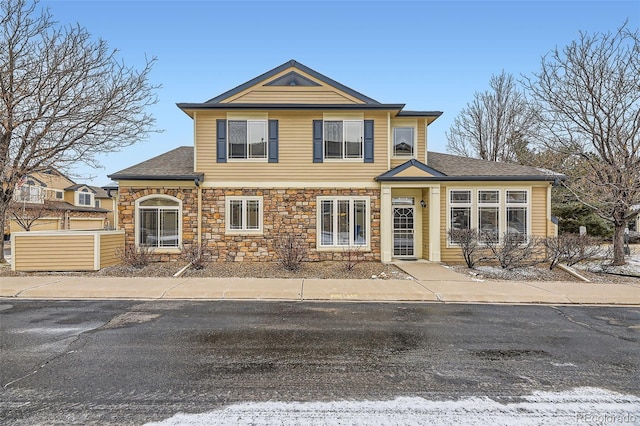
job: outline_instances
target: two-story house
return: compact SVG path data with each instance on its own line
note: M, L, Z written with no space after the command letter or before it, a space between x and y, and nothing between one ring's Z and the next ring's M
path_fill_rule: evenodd
M113 208L109 208L112 202L106 191L101 188L84 184L77 184L62 173L54 169L49 169L41 172L33 173L23 177L15 189L13 198L5 225L4 235L7 236L14 232L24 231L24 226L28 225L30 230L93 229L102 229L107 226L110 214L113 220Z
M388 262L394 259L413 258L452 262L462 261L460 248L446 237L449 228L476 228L502 235L507 231L543 237L557 233L550 214L551 186L558 175L531 167L465 158L428 151L428 128L443 113L439 111L406 111L403 104L380 103L295 61L290 61L203 103L178 103L178 107L194 121L194 142L110 175L119 185L119 223L129 244L148 246L167 260L178 255L182 245L204 240L216 251L220 261L274 261L273 241L275 236L293 232L309 245L309 260L337 260L351 247L357 247L366 259Z

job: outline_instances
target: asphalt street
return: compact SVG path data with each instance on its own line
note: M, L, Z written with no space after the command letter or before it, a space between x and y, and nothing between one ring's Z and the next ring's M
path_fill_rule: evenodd
M0 418L5 425L58 424L138 424L170 418L177 413L204 413L234 404L279 402L326 403L333 401L387 401L410 396L436 401L483 397L502 403L516 403L532 392L560 392L587 387L640 397L640 307L620 307L465 305L374 303L123 301L20 301L0 299L0 343L1 363Z

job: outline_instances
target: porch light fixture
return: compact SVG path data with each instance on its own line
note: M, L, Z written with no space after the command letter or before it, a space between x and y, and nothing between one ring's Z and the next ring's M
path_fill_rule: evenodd
M421 199L420 204L422 208L426 208L427 204L423 199L422 201Z

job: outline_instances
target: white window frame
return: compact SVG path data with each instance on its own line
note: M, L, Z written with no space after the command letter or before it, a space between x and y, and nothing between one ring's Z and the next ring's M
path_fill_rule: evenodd
M370 196L318 196L316 200L317 210L316 219L316 246L317 250L342 250L349 247L356 247L369 252L371 245L371 221ZM364 244L356 244L354 228L351 223L348 224L349 234L349 244L339 244L338 225L338 201L349 200L349 215L351 219L355 218L355 201L365 201L365 234L366 236ZM322 207L323 201L332 201L332 235L333 244L322 244Z
M324 119L322 129L322 138L323 160L325 162L364 162L364 119ZM328 122L342 122L342 158L327 158L326 153L325 124ZM347 143L346 139L347 131L347 123L358 123L360 132L360 157L347 157Z
M532 231L531 222L532 220L531 187L510 187L510 188L486 186L473 188L465 187L451 187L447 188L446 219L446 230L451 229L451 208L456 207L470 207L471 211L470 224L471 228L479 229L479 208L487 206L498 206L499 224L498 236L499 238L499 244L503 244L504 234L507 229L507 212L509 208L526 208L526 233L527 241ZM455 191L471 191L471 203L451 203L451 193ZM481 203L479 200L479 195L481 191L498 191L499 200L499 204L487 203ZM523 191L526 195L526 203L518 202L509 202L507 199L507 194L513 191L518 192ZM447 236L447 247L459 247L458 243L452 242Z
M417 134L415 126L405 126L399 125L393 127L392 150L392 157L400 159L409 159L417 157L417 143L416 138ZM412 145L412 149L410 154L397 154L396 149L396 130L407 130L411 130Z
M263 196L225 196L225 226L226 234L238 235L253 234L263 234L263 218L264 214L263 205ZM247 201L258 201L258 229L251 229L247 228ZM242 223L241 228L231 228L231 201L241 201L241 221Z
M252 119L230 118L227 121L227 141L226 139L227 147L227 160L231 162L267 162L269 154L268 132L268 120L264 119ZM230 136L231 132L231 122L246 122L246 139L245 141L246 157L240 158L231 156L231 140ZM264 125L264 132L263 137L265 145L265 153L264 157L252 157L249 155L250 149L249 141L252 135L251 126L252 123L259 123Z
M164 194L151 194L135 200L135 210L134 225L135 243L136 247L140 247L141 244L140 239L140 210L147 210L155 209L160 210L177 210L178 216L178 231L177 246L152 246L144 245L147 247L153 252L164 252L168 253L181 251L182 243L182 218L183 202L178 198ZM178 202L178 206L140 206L141 203L150 199L165 199L174 202Z
M15 190L13 199L17 202L42 204L44 201L44 188L40 186L36 185L26 184L18 186L16 192ZM28 194L24 194L25 191Z
M76 205L81 206L85 206L92 207L94 204L94 196L95 195L90 192L78 191L76 191ZM89 197L89 202L87 203L82 203L81 200L81 195L85 195Z
M500 242L502 235L502 231L503 209L501 208L502 192L498 189L481 188L476 191L477 198L475 209L471 210L476 212L476 221L471 223L475 223L475 229L479 231L478 240L480 244L486 243L484 234L487 230L481 228L481 216L480 212L482 208L496 209L497 213L496 228L496 242ZM493 193L497 193L497 200L494 202L481 200L481 192Z
M462 208L469 209L469 225L472 226L474 217L473 210L474 212L473 201L474 199L473 190L469 188L450 188L447 192L447 230L451 228L451 212L452 208ZM469 202L451 202L451 196L453 192L467 192L469 195ZM460 245L456 242L452 242L448 236L447 238L447 243L453 246L457 246Z
M531 232L531 207L530 200L531 196L529 191L525 189L515 188L510 188L505 190L504 203L505 201L505 230L509 232L509 228L508 215L509 209L518 209L525 208L526 220L524 225L525 229L524 235L528 238ZM510 192L524 192L526 197L525 202L510 201L508 196Z

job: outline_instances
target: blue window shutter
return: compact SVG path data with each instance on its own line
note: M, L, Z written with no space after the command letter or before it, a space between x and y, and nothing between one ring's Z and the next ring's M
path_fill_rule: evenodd
M268 163L278 163L279 156L278 151L278 120L268 120Z
M217 162L220 163L227 163L227 154L226 133L227 123L225 119L218 119L216 123L217 143L216 142Z
M374 120L364 120L364 163L374 163Z
M323 163L323 120L313 120L313 163Z

